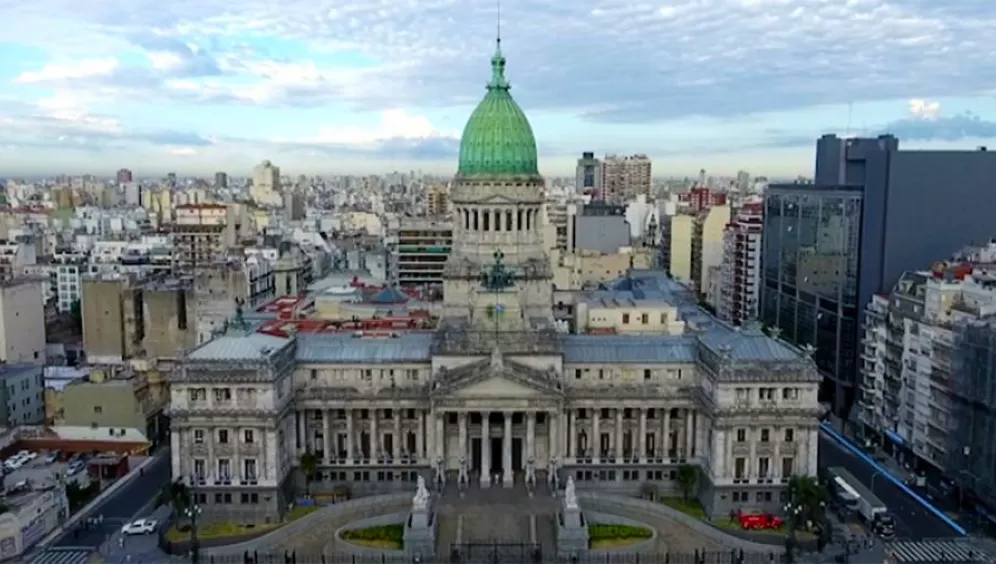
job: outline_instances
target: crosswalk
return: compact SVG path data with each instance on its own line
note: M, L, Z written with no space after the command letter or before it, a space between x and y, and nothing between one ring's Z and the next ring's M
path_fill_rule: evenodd
M981 549L969 543L950 541L938 540L934 541L900 541L886 544L886 550L891 562L898 564L996 564L996 557L988 552Z
M49 549L31 561L31 564L85 564L93 553L91 550L79 549Z

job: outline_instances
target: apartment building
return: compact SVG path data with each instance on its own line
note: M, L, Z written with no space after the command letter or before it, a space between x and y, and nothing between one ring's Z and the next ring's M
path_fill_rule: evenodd
M719 266L719 290L716 295L716 308L718 316L723 320L737 326L756 318L758 314L761 262L761 240L763 232L763 202L750 202L745 204L737 211L736 218L726 226L723 235L723 258Z
M450 191L448 185L433 185L428 190L426 196L426 207L427 215L440 218L444 218L450 214Z
M265 160L253 168L252 175L252 185L250 188L250 197L259 204L278 204L280 200L281 181L280 174L280 168L274 165L269 160Z
M583 152L581 158L577 161L575 177L575 190L577 194L587 194L592 196L596 196L602 192L603 173L602 162L594 156L594 152Z
M97 428L114 428L137 429L152 441L161 440L165 435L166 425L162 415L169 399L165 378L155 371L137 372L128 365L93 366L87 378L72 380L60 391L61 410L56 421L56 425Z
M392 236L396 237L397 243L393 250L390 258L392 265L390 269L398 285L415 287L442 286L443 271L453 243L453 226L451 221L433 218L415 218L401 217L396 226L392 226Z
M22 425L34 425L43 423L45 416L45 403L43 369L42 365L32 364L0 364L0 425L10 428Z
M175 269L188 270L209 266L226 257L230 249L252 236L251 228L245 207L239 204L222 204L200 203L175 206L175 220L170 226L174 245L173 256Z
M996 300L996 241L938 264L931 270L905 273L888 295L876 295L866 310L860 367L862 378L856 408L861 431L869 442L882 445L901 461L924 471L943 475L991 504L996 504L996 448L990 439L996 426Z
M41 364L45 362L46 337L45 332L45 302L42 288L43 282L36 278L18 277L0 280L0 362L12 363Z
M617 204L624 204L635 199L639 195L651 196L652 192L652 162L646 155L638 154L630 156L607 155L601 162L601 199L608 203Z

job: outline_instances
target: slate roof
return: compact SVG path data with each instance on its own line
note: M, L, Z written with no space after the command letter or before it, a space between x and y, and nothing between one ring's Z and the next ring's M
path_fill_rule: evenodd
M397 338L357 338L349 334L299 334L296 360L302 363L327 363L366 364L412 362L427 362L431 360L430 349L432 333L401 333Z
M253 333L248 335L230 336L221 336L195 349L188 354L187 359L197 361L246 360L261 360L267 358L289 343L290 339L258 333Z
M693 336L683 335L679 336L577 335L566 334L561 336L561 341L565 364L608 364L631 363L635 364L652 363L690 363L695 361L695 340Z

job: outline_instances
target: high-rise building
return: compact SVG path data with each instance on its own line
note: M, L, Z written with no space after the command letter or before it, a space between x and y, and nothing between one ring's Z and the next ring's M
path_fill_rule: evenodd
M268 160L265 160L254 168L252 174L252 186L250 190L250 197L258 203L267 204L273 204L280 201L278 193L281 187L280 173L280 169Z
M228 178L226 172L215 172L215 180L214 184L216 188L227 188L228 184Z
M448 185L432 185L427 192L427 215L437 217L444 217L448 215L450 210L450 204L449 197L450 191Z
M860 321L874 293L888 293L905 271L919 269L940 257L949 256L967 242L988 240L996 230L996 193L990 189L996 170L996 154L981 148L976 151L941 151L899 150L899 140L889 134L873 138L842 139L826 134L817 143L815 184L769 185L765 208L762 266L761 318L765 324L781 329L781 336L796 343L816 346L814 358L828 379L821 394L838 415L848 418L859 376L857 358Z
M131 170L125 169L119 169L116 174L116 182L119 184L129 183L133 181L133 175Z
M720 267L720 287L716 307L719 317L723 320L738 326L756 318L758 314L761 262L761 241L763 230L763 202L750 202L743 205L737 212L735 219L725 227L723 238L723 257Z
M608 155L602 162L602 189L600 190L601 198L608 203L624 204L635 199L637 195L643 195L650 196L652 192L652 171L651 160L645 155L640 154L629 156Z
M442 287L443 272L453 244L453 227L450 221L437 218L419 218L401 217L395 231L397 242L390 257L391 263L390 270L394 277L394 282L405 287Z
M581 194L586 194L594 196L600 196L602 189L602 164L600 160L595 157L593 152L583 152L582 157L577 161L575 181L576 189L576 193Z

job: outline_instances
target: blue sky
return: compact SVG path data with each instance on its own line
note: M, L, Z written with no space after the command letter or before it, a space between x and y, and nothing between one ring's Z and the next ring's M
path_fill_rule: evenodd
M462 126L485 90L497 21L494 2L474 0L247 0L234 4L217 0L36 0L32 2L0 2L0 20L11 22L0 42L0 174L108 173L125 166L141 176L168 172L246 174L256 162L269 158L290 174L379 172L418 169L446 174L454 171ZM996 60L985 55L996 19L990 0L677 0L643 4L616 0L506 0L502 8L502 36L513 93L532 121L544 175L569 175L580 152L650 154L657 174L733 173L740 169L776 176L811 174L814 141L821 133L862 134L896 133L907 148L973 148L996 139Z

